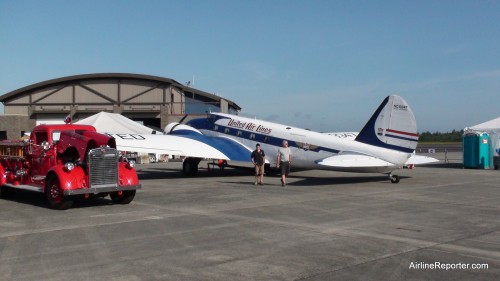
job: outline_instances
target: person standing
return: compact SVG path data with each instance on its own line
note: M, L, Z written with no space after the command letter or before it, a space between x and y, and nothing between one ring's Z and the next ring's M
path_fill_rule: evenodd
M291 155L291 151L286 140L283 140L282 145L283 146L278 149L277 160L277 168L280 168L281 174L281 180L282 186L286 186L286 178L288 175L290 171L291 162L292 160Z
M264 171L265 158L265 154L264 150L261 149L260 144L256 144L256 149L252 152L251 157L251 159L255 167L255 181L254 185L264 185L263 181Z

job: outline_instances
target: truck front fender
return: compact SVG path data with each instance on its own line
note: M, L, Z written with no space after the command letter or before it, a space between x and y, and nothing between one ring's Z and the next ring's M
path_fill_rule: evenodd
M84 171L82 167L77 166L71 171L66 171L63 165L56 165L49 170L46 181L47 183L50 176L55 175L59 180L60 186L62 190L72 190L76 189L87 188L88 183L87 182L87 178Z
M119 185L122 186L134 185L138 185L139 183L138 177L135 169L131 167L128 166L126 162L119 162Z

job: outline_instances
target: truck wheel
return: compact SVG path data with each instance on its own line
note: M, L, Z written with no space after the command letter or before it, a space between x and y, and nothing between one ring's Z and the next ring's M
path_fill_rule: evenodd
M118 192L110 193L110 196L114 204L128 204L133 201L134 198L136 193L136 190L132 190L128 191L122 191L121 194Z
M68 198L64 196L63 190L61 189L59 181L57 177L53 176L48 180L48 184L46 190L46 196L49 204L51 208L59 210L63 210L67 209L71 207L73 203L73 200L69 200Z
M15 194L15 190L9 187L5 186L0 186L0 197L3 198L10 198L14 196Z

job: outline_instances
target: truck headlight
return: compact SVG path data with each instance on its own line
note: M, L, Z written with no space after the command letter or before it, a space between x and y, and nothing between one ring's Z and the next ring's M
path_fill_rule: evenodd
M133 160L129 160L127 163L127 167L130 168L134 168L136 166L136 162Z
M65 171L69 172L70 171L74 170L75 166L74 163L70 162L68 162L64 164L64 167Z

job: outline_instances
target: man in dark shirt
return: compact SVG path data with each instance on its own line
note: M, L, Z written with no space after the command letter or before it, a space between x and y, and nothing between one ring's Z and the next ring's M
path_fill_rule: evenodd
M254 185L263 185L264 168L265 160L265 154L263 150L261 149L260 144L256 144L256 149L252 152L251 157L251 159L255 167L255 181Z

